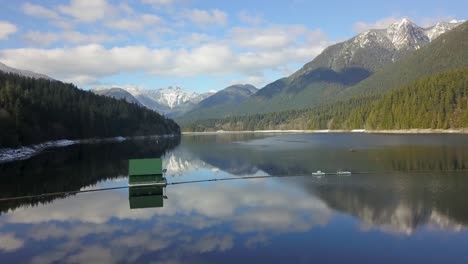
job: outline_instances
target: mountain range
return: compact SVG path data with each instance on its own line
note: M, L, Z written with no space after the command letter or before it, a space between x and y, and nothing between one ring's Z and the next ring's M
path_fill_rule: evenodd
M97 94L113 97L119 99L124 99L129 102L141 105L156 111L170 117L176 117L194 109L203 109L218 105L241 103L257 92L258 89L249 84L237 84L228 87L217 92L213 91L205 93L188 92L179 87L171 87L159 89L143 89L132 87L121 88L117 87L98 87L90 90Z
M180 115L192 109L200 102L206 98L214 94L216 92L212 91L205 93L199 93L186 91L179 87L171 87L156 89L148 89L133 87L97 87L91 90L96 93L118 98L125 98L127 101L136 103L147 107L148 108L170 117Z
M340 92L333 98L306 108L283 111L275 111L273 104L270 113L249 113L245 115L233 115L223 118L198 120L194 122L182 123L186 130L198 131L213 130L248 130L271 129L396 129L423 128L438 128L443 129L468 127L468 109L466 105L468 92L468 21L441 35L430 43L409 53L398 61L390 63L355 85L350 86ZM255 98L260 91L245 103ZM238 108L242 110L245 106L241 104Z

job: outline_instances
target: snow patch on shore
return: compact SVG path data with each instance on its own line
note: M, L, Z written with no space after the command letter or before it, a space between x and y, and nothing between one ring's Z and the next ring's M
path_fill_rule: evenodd
M79 140L69 140L63 139L65 140L61 140L51 141L35 145L27 146L13 149L9 148L0 149L0 162L7 162L15 160L23 160L31 157L37 154L46 149L51 148L60 147L64 147L79 143Z

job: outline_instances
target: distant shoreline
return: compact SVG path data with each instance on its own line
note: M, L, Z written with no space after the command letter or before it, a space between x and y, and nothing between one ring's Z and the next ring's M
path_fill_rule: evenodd
M234 134L257 133L279 133L277 134L286 133L309 134L332 133L356 133L379 134L468 134L468 128L463 128L461 129L411 129L389 130L367 130L363 129L345 130L262 130L230 131L218 130L220 131L200 132L182 132L182 135L203 135Z

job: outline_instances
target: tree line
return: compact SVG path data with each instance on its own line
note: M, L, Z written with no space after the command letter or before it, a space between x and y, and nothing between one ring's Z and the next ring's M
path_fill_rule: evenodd
M67 84L59 81L43 79L36 79L8 73L0 72L0 147L12 147L59 139L73 139L101 137L174 134L180 134L180 127L174 122L149 109L128 102L99 95L79 89L72 84Z
M211 119L201 120L188 124L183 127L185 131L247 130L290 129L399 129L425 128L442 129L468 127L468 68L461 68L423 78L409 84L394 89L381 95L362 96L334 102L307 109L239 116L230 116L220 119Z

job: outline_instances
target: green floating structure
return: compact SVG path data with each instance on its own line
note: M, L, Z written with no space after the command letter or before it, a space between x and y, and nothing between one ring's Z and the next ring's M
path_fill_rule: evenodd
M167 185L167 181L163 175L162 160L158 158L154 158L150 159L130 159L129 162L129 171L128 169L129 177L128 182L130 186L148 186L148 185L165 187Z
M129 201L130 209L149 208L163 207L164 192L167 182L163 174L165 171L162 167L162 160L158 158L152 158L150 159L130 159L128 172L129 176L128 181L129 187Z

